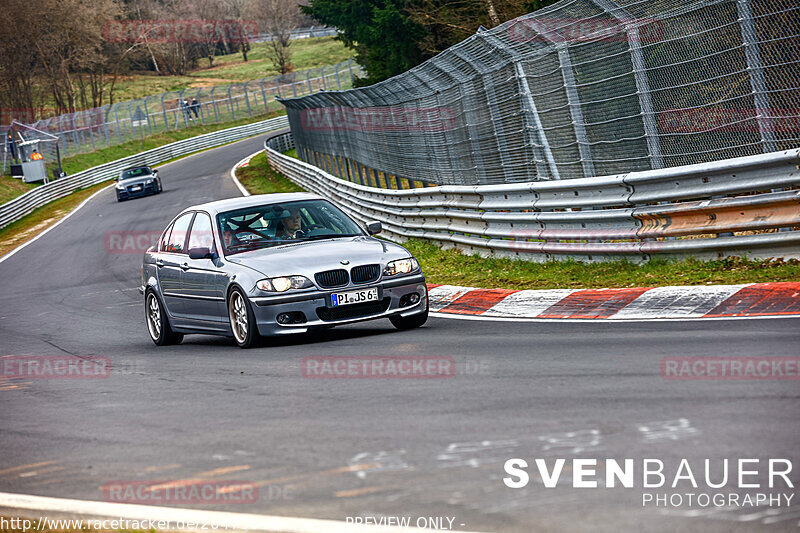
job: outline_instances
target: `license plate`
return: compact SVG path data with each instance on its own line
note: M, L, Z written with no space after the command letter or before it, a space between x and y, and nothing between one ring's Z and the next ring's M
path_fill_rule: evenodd
M140 186L132 186L130 190L132 191L130 192L137 192L142 190L142 187Z
M377 288L370 288L342 293L333 293L331 296L331 303L332 307L368 302L378 300L378 292Z

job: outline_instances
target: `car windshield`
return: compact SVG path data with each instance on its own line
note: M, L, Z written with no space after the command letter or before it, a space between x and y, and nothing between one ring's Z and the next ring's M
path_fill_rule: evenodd
M145 166L146 167L140 167L128 169L123 172L121 178L122 180L133 178L149 175L151 174L150 168Z
M323 239L363 235L361 228L339 209L326 200L306 200L299 201L262 205L217 214L220 234L223 238L223 248L226 256L255 249Z

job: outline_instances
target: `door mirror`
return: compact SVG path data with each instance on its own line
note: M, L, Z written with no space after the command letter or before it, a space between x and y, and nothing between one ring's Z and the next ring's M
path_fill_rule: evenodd
M214 255L209 248L205 247L199 247L195 248L190 248L188 252L190 259L196 260L197 259L213 259Z
M158 169L153 169L152 172L152 174L156 175L157 173L158 175Z
M378 221L375 221L367 223L367 230L370 235L374 235L380 233L382 230L382 226L381 222Z

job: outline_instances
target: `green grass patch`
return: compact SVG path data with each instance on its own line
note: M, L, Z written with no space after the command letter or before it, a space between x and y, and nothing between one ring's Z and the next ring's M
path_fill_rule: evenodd
M575 288L614 288L683 285L728 284L787 281L797 281L800 277L800 260L755 261L739 258L729 258L711 261L701 261L696 259L672 260L654 259L642 264L620 261L593 263L585 263L573 260L538 263L508 258L486 258L475 255L467 255L455 250L443 250L433 243L421 240L411 240L403 244L420 261L428 282L432 283L491 288L530 289Z
M214 58L213 67L209 67L207 60L202 58L198 61L198 67L183 76L158 76L154 74L140 74L121 76L116 83L114 93L115 102L131 100L170 91L179 91L184 88L195 88L217 86L265 78L270 78L278 75L267 55L267 43L253 43L247 62L243 61L241 53L218 56ZM292 55L291 62L296 71L332 65L347 60L352 56L352 52L332 36L292 41L290 48ZM345 81L349 82L349 75L342 79L343 87ZM298 81L305 78L300 76Z
M37 186L37 183L25 183L20 179L9 176L0 176L0 205L1 205Z
M290 192L301 192L304 190L286 177L272 169L267 159L266 154L263 152L252 158L248 166L239 168L236 172L237 177L244 187L252 194L285 193Z

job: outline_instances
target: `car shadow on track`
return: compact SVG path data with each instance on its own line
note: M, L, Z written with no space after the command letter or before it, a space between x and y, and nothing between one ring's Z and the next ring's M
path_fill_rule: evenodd
M302 334L296 334L264 338L257 348L273 348L290 347L357 339L361 339L389 335L404 335L410 332L399 331L390 326L386 327L379 324L372 324L368 326L363 325L349 326L342 326L335 328L310 332ZM228 337L200 335L192 335L184 338L180 346L230 346L236 349L236 344L232 337ZM429 324L421 327L425 329L430 328Z

